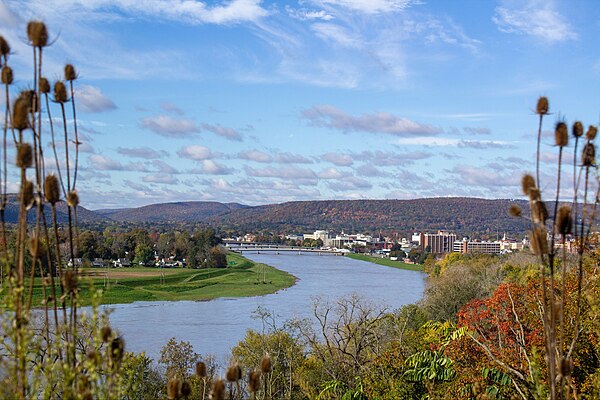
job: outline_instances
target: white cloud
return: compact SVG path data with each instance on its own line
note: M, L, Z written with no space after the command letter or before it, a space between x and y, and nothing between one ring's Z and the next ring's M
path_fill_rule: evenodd
M181 138L189 136L189 134L198 132L199 130L193 120L182 118L175 118L165 115L161 115L153 117L146 117L141 120L141 126L154 132L162 136L176 138Z
M212 160L203 160L201 167L201 172L205 174L218 175L223 175L232 174L233 170L221 164L217 163Z
M313 163L313 161L302 155L288 152L277 153L276 160L278 163L289 164L309 164Z
M315 32L316 36L327 42L332 42L336 45L347 48L360 48L364 42L362 38L341 26L330 23L317 23L312 24L311 29Z
M160 108L167 112L179 115L183 115L184 114L183 110L174 104L169 102L164 102L160 104Z
M197 161L201 161L210 159L214 156L209 148L204 146L196 145L191 145L180 149L177 153L180 157L189 159Z
M235 141L242 141L242 134L236 130L232 128L225 127L218 125L212 125L204 123L200 127L205 130L213 133L224 138Z
M330 162L335 165L340 166L350 166L353 164L353 160L351 155L347 154L331 152L322 155L322 158L327 161Z
M247 150L249 151L239 152L238 157L245 160L263 163L269 163L273 161L273 160L272 156L267 153L257 150Z
M358 117L352 116L333 106L329 105L316 105L302 112L302 117L308 120L311 125L336 129L346 132L353 131L386 133L401 136L418 135L422 134L433 135L440 133L441 129L430 125L426 125L418 123L407 118L398 117L390 113L382 112L371 114L366 113Z
M117 108L114 102L104 95L99 88L87 85L81 85L76 91L76 100L77 105L81 106L82 110L86 112L90 112L94 113L113 110Z
M334 19L332 15L328 13L324 10L311 10L303 8L299 9L295 9L286 4L285 9L291 17L302 21L313 20L321 20L328 21Z
M342 172L335 168L329 168L319 172L317 175L320 179L339 179L344 178L349 176L349 172Z
M158 159L162 157L164 153L158 151L148 147L128 148L124 148L120 147L116 149L118 153L126 156L145 159Z
M494 140L468 140L452 138L422 137L415 138L402 138L397 140L395 144L404 145L414 145L437 146L448 146L472 148L479 148L477 149L486 148L511 148L515 147L515 143L513 142Z
M100 155L94 154L89 157L90 166L94 169L106 171L113 171L124 170L124 166L119 162L108 157Z
M411 0L321 0L316 3L322 3L326 5L339 6L368 14L374 14L399 11L405 10L413 4L419 3L419 1Z
M568 22L560 13L556 11L554 2L549 0L529 0L524 2L520 1L514 4L514 7L506 6L500 6L495 8L495 14L492 19L497 25L499 30L503 32L529 35L550 43L557 42L562 42L576 39L577 35Z
M290 166L289 167L279 168L273 168L271 167L256 169L249 167L245 168L247 175L255 177L276 178L285 179L289 179L312 180L317 178L315 172L309 169Z
M164 173L159 173L157 174L153 174L145 175L142 179L142 181L148 183L152 183L167 184L174 185L178 183L178 181L173 175Z

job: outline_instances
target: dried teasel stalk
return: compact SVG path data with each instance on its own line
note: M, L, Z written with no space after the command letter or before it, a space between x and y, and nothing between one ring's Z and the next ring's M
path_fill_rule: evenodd
M180 379L174 378L170 380L169 381L167 385L167 398L170 400L176 400L180 398L181 396L181 384L179 380Z
M558 211L557 215L556 220L555 232L564 236L565 235L570 234L572 230L573 220L571 211L571 207L567 206L561 206Z
M582 136L583 134L583 129L584 131L583 125L580 121L576 121L573 125L572 130L572 135L577 138Z
M39 21L30 21L27 26L27 35L30 42L32 46L40 48L47 46L48 42L48 32L46 26L43 22Z
M529 174L525 174L522 178L521 182L522 186L522 190L525 195L529 196L530 194L530 190L536 188L535 180L533 176Z
M195 372L196 376L200 377L198 378L203 378L207 376L207 371L206 364L203 362L198 362L197 364L196 362Z
M17 156L16 163L17 167L26 169L31 167L33 163L33 153L32 146L28 143L22 143L17 145Z
M260 388L260 382L261 372L259 371L253 371L249 373L248 380L248 390L252 393L256 393Z
M45 77L41 77L39 83L39 89L40 93L44 94L48 94L50 91L51 90L49 81Z
M594 140L597 134L597 127L590 125L586 133L586 139L590 141Z
M539 115L544 115L548 114L549 110L549 102L547 97L543 96L540 96L537 102L536 109L536 113Z
M13 84L13 71L10 67L5 65L2 69L1 74L1 78L2 84L9 85Z
M10 52L11 51L10 46L6 40L3 36L0 36L0 56L4 57L6 60L6 58Z
M51 204L54 205L60 200L60 184L58 179L55 175L51 174L46 177L44 183L44 192L46 200Z
M538 256L542 256L548 253L548 245L547 238L545 230L541 227L538 227L529 233L530 239L531 247L534 254Z
M63 81L56 81L54 87L54 101L58 103L65 103L68 101L68 97L66 87Z
M593 143L589 142L587 143L586 143L583 149L582 158L582 165L588 167L593 166L595 163L595 147Z
M76 71L74 66L71 64L66 64L64 70L64 77L66 81L73 81L77 79L78 75Z
M521 217L522 215L522 208L515 204L512 204L509 209L509 214L514 217Z
M271 372L272 370L272 364L270 356L268 354L264 356L261 361L261 369L262 373L267 374Z
M225 384L222 379L217 379L219 380L216 380L211 391L211 397L209 397L213 400L224 400L225 396Z
M555 144L560 147L562 147L567 146L568 142L568 130L567 125L563 122L559 122L556 124L555 131Z

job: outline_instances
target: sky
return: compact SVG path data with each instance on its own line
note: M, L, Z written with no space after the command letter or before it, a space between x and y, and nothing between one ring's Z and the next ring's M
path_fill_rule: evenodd
M31 18L46 22L53 43L44 52L44 75L51 80L61 79L64 63L73 63L78 71L76 102L82 143L77 187L83 207L92 209L132 207L172 201L219 201L255 205L300 200L349 199L406 199L447 196L519 199L521 175L534 169L538 117L533 113L538 96L548 96L551 114L545 120L541 149L542 189L552 188L558 151L553 144L553 125L558 121L599 124L598 90L600 86L600 2L593 0L435 0L309 0L287 1L236 0L220 1L172 0L0 0L0 33L13 47L9 63L15 71L14 91L31 87L31 48L27 45L25 26Z

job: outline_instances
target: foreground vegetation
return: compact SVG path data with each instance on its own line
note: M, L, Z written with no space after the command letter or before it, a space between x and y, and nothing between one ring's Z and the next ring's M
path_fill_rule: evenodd
M255 263L235 253L227 253L228 268L205 268L201 269L144 267L122 268L85 268L80 271L82 275L80 293L83 305L90 305L91 294L93 290L98 289L102 291L101 304L130 303L136 301L146 301L209 300L221 297L242 297L266 295L291 286L295 283L295 277L285 272L264 264ZM43 298L41 280L37 278L34 290L34 305L39 307Z
M370 262L377 264L395 268L408 270L415 271L423 271L423 266L419 264L411 264L405 263L401 261L394 261L387 258L374 257L362 254L350 253L345 255L353 259Z

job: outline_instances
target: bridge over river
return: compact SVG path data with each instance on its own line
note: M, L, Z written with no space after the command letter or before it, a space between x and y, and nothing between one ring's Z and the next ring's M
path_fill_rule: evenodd
M296 253L300 255L303 253L308 253L322 255L342 255L345 253L338 249L326 249L306 247L296 246L292 246L273 244L245 243L234 243L230 242L225 244L226 248L234 252L242 254L246 253L253 254L279 254L286 253L284 254Z

